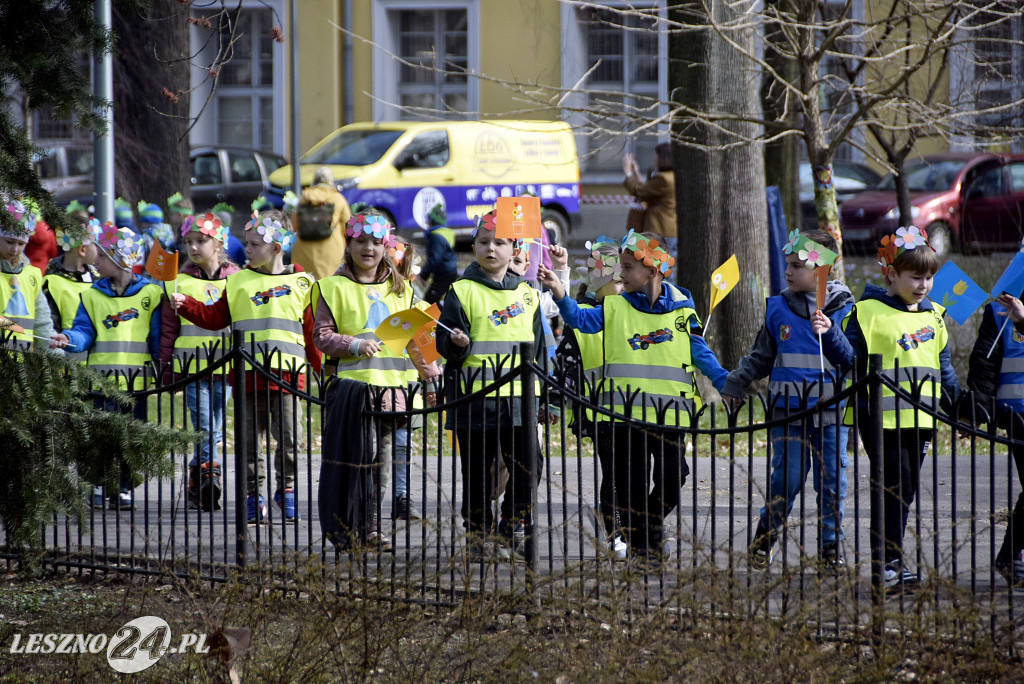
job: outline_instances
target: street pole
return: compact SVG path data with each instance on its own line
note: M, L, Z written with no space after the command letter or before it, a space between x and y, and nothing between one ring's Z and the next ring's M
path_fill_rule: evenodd
M112 53L109 49L94 53L93 88L94 95L104 103L98 107L97 114L104 120L103 131L94 133L94 216L104 223L114 220L114 150L113 127L113 98ZM109 36L112 30L111 0L97 0L94 11L95 20Z
M290 65L291 76L290 83L291 127L291 146L293 177L292 182L292 188L296 195L300 195L302 187L300 177L299 159L301 154L300 143L299 104L299 61L298 38L298 0L290 0L290 48L291 52Z

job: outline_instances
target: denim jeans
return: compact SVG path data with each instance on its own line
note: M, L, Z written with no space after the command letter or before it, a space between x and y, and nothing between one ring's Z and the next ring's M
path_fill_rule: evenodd
M766 506L760 510L761 527L766 530L779 530L790 513L808 475L813 465L813 485L817 495L816 499L821 521L821 543L826 544L842 539L842 523L847 485L846 469L849 463L847 448L849 428L845 426L828 425L822 428L800 423L772 428L770 435L772 454L769 489L766 493ZM822 471L824 471L824 486L822 486Z
M189 466L218 460L218 448L223 440L222 428L226 402L231 396L231 386L221 380L213 380L206 378L186 386L185 391L186 403L190 413L192 424L196 430L208 433L198 442Z

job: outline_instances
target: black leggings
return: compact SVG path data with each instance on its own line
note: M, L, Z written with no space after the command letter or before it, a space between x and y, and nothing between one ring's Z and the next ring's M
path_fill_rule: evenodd
M530 483L532 479L535 486L542 469L538 447L538 471L535 477L531 478L525 463L525 440L531 439L537 444L536 426L519 427L506 426L498 428L457 429L455 433L460 455L463 489L463 499L461 513L471 532L491 531L493 524L493 513L491 509L492 483L491 470L499 452L509 474L501 506L501 514L509 520L528 519L532 492Z

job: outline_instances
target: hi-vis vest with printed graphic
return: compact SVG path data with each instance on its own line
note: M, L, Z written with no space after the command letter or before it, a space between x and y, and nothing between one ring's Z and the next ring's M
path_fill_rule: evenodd
M143 389L153 377L152 367L148 364L152 359L148 342L151 318L161 299L162 291L160 287L149 282L134 294L112 298L94 286L82 294L82 302L96 332L96 339L89 351L87 366L105 375L116 375L120 388L130 391Z
M584 396L599 390L604 363L603 332L589 334L574 330L574 334L580 354L581 366L584 379L584 386L577 388L578 392ZM593 421L592 411L584 410L584 420ZM593 304L588 303L578 305L582 309L594 308Z
M22 267L21 272L16 274L0 272L0 303L3 307L2 315L24 328L25 333L14 333L7 343L8 348L27 350L33 347L33 334L36 314L36 300L42 289L43 277L39 268L27 264Z
M932 302L934 309L911 312L897 310L878 300L868 299L857 303L854 308L869 354L881 354L883 375L896 382L908 393L913 394L920 386L920 403L931 406L934 398L936 407L941 388L940 354L947 344L948 332L943 319L945 308ZM901 401L898 412L895 393L883 385L882 389L883 429L907 429L916 427L929 428L935 424L933 418L927 412L914 410L907 401ZM846 424L852 424L852 413L847 411ZM898 362L898 379L895 371Z
M355 337L361 340L377 340L374 330L392 314L412 307L413 289L407 284L401 294L391 293L391 279L383 283L366 284L357 282L346 276L339 275L322 279L315 284L313 299L322 298L332 313L338 333ZM378 387L406 387L409 377L409 360L404 351L398 353L388 345L382 344L378 353L370 357L348 358L343 359L329 358L325 362L330 365L337 364L337 377L360 381Z
M232 320L232 329L243 331L246 350L250 348L250 340L255 342L258 361L262 364L265 358L274 370L299 371L306 362L303 329L304 312L310 301L310 294L315 278L309 272L284 273L276 275L264 274L248 268L227 276L226 293Z
M93 280L82 281L54 273L45 275L43 279L44 285L57 307L60 320L61 330L66 330L71 328L81 302L81 295L93 286ZM78 352L74 353L66 352L65 357L70 361L86 362L89 352Z
M175 373L194 374L206 368L211 361L216 361L223 357L230 342L230 325L217 331L210 331L196 325L179 315L180 330L173 347L174 369ZM191 297L208 306L215 304L220 298L226 283L226 279L206 280L188 274L180 273L177 278L177 291ZM217 350L211 353L211 349Z
M998 377L998 384L996 392L996 405L1002 408L1008 408L1016 412L1024 411L1024 335L1017 332L1011 320L1005 327L1001 335L1001 339L1003 346L1003 355ZM989 305L996 321L1004 318L998 314L1005 311L1004 307L996 302Z
M824 358L824 375L821 370L822 358L817 337L812 331L810 321L794 313L781 294L767 299L765 325L767 330L773 337L777 351L774 365L769 376L770 406L781 409L811 408L821 399L828 399L834 395L835 368Z
M689 307L658 314L638 311L621 295L610 295L603 300L604 322L603 339L604 355L602 404L620 413L624 412L629 394L639 390L632 403L632 417L648 422L666 425L689 426L689 410L698 411L702 404L694 379L690 343L690 319L696 317L695 311ZM603 421L611 418L598 414L597 420Z
M474 391L514 369L512 354L517 352L519 343L536 341L534 335L534 318L539 306L535 291L523 281L513 290L495 289L469 279L459 279L452 286L472 325L469 355L463 364L463 390ZM487 397L522 397L521 379L517 378ZM521 362L517 354L514 363ZM539 382L534 383L539 393Z

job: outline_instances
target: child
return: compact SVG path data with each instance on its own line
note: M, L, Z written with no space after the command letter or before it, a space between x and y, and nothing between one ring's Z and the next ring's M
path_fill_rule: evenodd
M98 257L97 239L101 231L99 219L90 218L75 231L68 231L58 228L56 232L57 241L63 253L50 261L43 279L43 291L46 295L55 331L71 328L81 300L81 295L100 277L94 266ZM88 354L67 354L69 360L85 361Z
M727 403L742 401L754 381L769 377L769 405L772 421L816 405L820 398L828 398L834 394L835 369L827 363L822 374L818 338L811 332L810 316L817 309L815 265L800 257L810 240L834 252L838 249L834 237L821 230L793 231L785 247L787 289L766 301L765 321L750 352L729 375L722 392ZM847 482L846 478L848 427L836 424L837 408L816 413L807 424L800 421L771 428L771 473L766 498L750 550L751 565L763 570L770 564L778 532L791 510L813 463L813 482L822 523L820 557L823 567L835 570L845 565L839 547ZM829 281L823 311L837 326L853 307L853 298L849 289L840 281Z
M454 249L455 235L452 229L445 227L447 219L444 207L439 202L429 211L427 218L427 228L423 231L426 239L427 258L419 276L426 282L430 282L431 276L433 280L424 296L424 300L431 304L441 301L451 285L458 277L457 257Z
M170 224L164 222L164 215L162 210L158 205L140 201L137 206L142 239L144 247L144 252L147 256L152 249L155 242L159 242L164 249L171 252L176 251L176 237Z
M667 282L675 261L661 245L657 234L629 232L620 247L623 294L605 297L602 304L585 310L569 297L551 271L542 267L539 272L540 281L551 289L566 325L587 335L603 331L603 379L598 392L607 407L619 413L626 411L634 388L643 392L632 398L632 416L647 423L688 426L691 412L700 409L701 399L690 369L697 367L720 389L728 375L703 339L702 330L690 293ZM639 429L608 421L607 417L598 414L598 447L611 449L610 455L602 456L602 464L612 460L613 490L619 502L615 512L623 523L623 535L634 555L657 563L662 556L663 520L678 505L681 487L689 470L683 457L684 445L682 434L664 432L656 428ZM653 475L649 477L651 461L654 465Z
M225 382L226 374L218 372L185 386L185 400L195 429L208 434L200 440L189 464L187 498L188 507L208 511L220 509L221 469L217 449L223 438L222 430L226 401L230 399L231 387ZM227 230L214 215L209 213L199 217L187 217L180 228L188 258L179 275L175 286L178 292L192 297L208 306L212 306L222 297L228 276L239 271L239 267L226 258L225 245ZM164 364L172 363L175 379L201 372L212 362L222 357L226 346L231 344L229 326L211 333L185 320L169 305L163 311L160 357Z
M605 297L622 293L621 268L619 243L602 236L595 241L585 243L590 255L585 266L577 268L582 284L576 299L581 308L591 309L603 303ZM603 363L603 332L587 334L567 328L560 351L566 359L568 369L571 364L575 368L567 370L566 377L573 378L578 393L584 396L594 396L600 382ZM621 521L615 512L616 507L612 469L612 450L600 440L596 440L595 445L601 468L602 477L599 489L599 508L610 552L620 559L627 558L628 546L620 533ZM578 436L595 438L593 427L594 417L592 411L583 411L582 415L577 415L572 425Z
M117 228L108 223L102 228L97 240L99 251L96 266L100 279L81 295L81 301L71 327L53 336L52 346L72 352L88 352L87 366L102 374L115 377L122 390L131 391L144 389L154 377L152 363L159 358L161 288L131 270L143 259L139 237L128 228ZM110 508L125 510L133 508L132 490L134 486L130 472L122 462L120 468L120 492L108 496ZM144 399L125 409L111 400L98 400L107 411L132 412L136 419L146 421L146 403ZM93 495L93 507L103 508L103 491L97 486Z
M924 232L914 226L899 229L896 234L883 237L879 257L888 287L884 293L877 288L868 289L843 321L843 332L821 311L811 315L813 334L822 334L825 356L842 374L856 363L861 372L866 372L869 354L881 354L884 372L891 378L897 363L900 369L900 384L909 392L920 390L921 401L927 402L936 396L936 381L941 380L943 406L948 406L960 391L955 370L951 364L947 330L943 318L944 308L927 298L938 263L938 258L928 244ZM934 421L927 413L907 407L896 409L893 393L883 386L883 436L881 444L876 443L870 430L863 430L861 437L870 459L883 459L885 587L916 586L920 581L919 576L907 568L903 554L903 542L910 505L916 496L921 468L934 436ZM857 411L867 411L866 397L858 397ZM868 425L867 416L859 424ZM847 423L853 416L847 411Z
M367 212L357 214L349 219L346 230L347 241L342 264L335 275L316 283L313 297L316 302L316 319L313 338L316 345L327 356L326 369L329 374L366 383L375 388L395 388L383 393L382 402L385 410L404 411L407 405L406 388L410 380L406 355L380 343L373 331L392 314L411 308L413 304L413 292L408 280L393 260L400 252L387 253L393 242L393 227L381 214ZM392 517L409 520L412 514L408 493L408 433L405 426L391 419L378 422L375 456L362 462L373 462L378 504L384 499L391 470L393 434L396 477ZM441 373L435 364L427 364L415 346L409 346L409 355L419 372L418 377L431 385ZM392 551L391 540L372 524L363 536L371 543L379 543L382 550ZM411 256L403 252L400 261L411 264ZM417 416L412 427L418 427L422 420Z
M491 212L479 224L472 239L475 259L448 291L436 335L438 353L447 359L449 400L478 389L512 368L518 343L534 342L536 362L541 362L545 353L541 311L532 287L508 269L516 247L512 239L496 238L496 223ZM497 556L508 559L524 541L533 487L539 474L540 462L532 473L525 462L526 439L538 446L536 426L522 424L521 380L515 380L478 402L449 411L446 427L455 431L461 463L463 486L462 514L471 537L468 549L470 560L483 559L490 549L481 536L492 529L490 470L499 452L511 476L505 488Z
M309 361L315 371L319 371L320 355L312 342L313 319L309 296L315 279L298 265L284 266L283 252L294 236L287 217L277 209L258 213L246 226L244 240L249 267L227 277L224 290L215 304L208 306L203 302L177 292L170 297L172 304L184 319L208 330L219 330L229 325L245 333L246 347L254 341L258 356L267 360L269 370L300 390L305 388L305 360ZM258 371L246 371L246 419L259 435L267 429L268 415L273 436L277 442L274 464L277 488L273 497L287 522L299 519L295 487L297 472L295 452L298 436L294 426L301 425L301 405L286 398L287 390ZM247 484L248 522L257 525L267 513L264 492L266 471L257 440L247 440L248 479Z
M54 333L49 306L45 295L42 291L43 276L39 268L32 266L24 255L25 248L36 227L38 216L28 208L23 200L8 200L4 199L0 213L0 305L3 317L24 329L24 333L7 331L0 328L0 334L5 335L7 348L26 350L34 349L35 335L47 340Z
M235 209L230 205L224 202L220 202L212 207L210 211L221 223L225 231L226 238L224 242L227 259L235 264L244 264L246 260L245 251L241 241L232 234L232 222Z
M1018 444L1024 437L1024 421L1019 420L1024 413L1024 394L1021 390L1022 381L1021 360L1024 356L1024 304L1014 295L1003 293L996 301L985 308L977 339L970 358L968 385L982 406L990 406L994 399L999 412L996 425L1010 432ZM1024 588L1024 560L1021 555L1024 548L1024 491L1017 498L1001 545L994 559L994 567L1013 588ZM1024 446L1012 445L1011 450L1020 482L1024 487ZM1007 316L1013 324L1003 327ZM1000 483L999 490L1006 491Z

